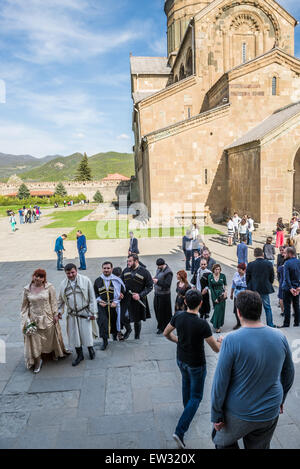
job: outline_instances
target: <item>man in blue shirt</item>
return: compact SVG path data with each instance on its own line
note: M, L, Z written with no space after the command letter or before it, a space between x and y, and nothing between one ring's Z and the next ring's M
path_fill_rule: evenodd
M84 236L80 230L78 230L76 236L77 234L77 247L79 256L80 264L79 270L86 270L86 265L85 254L87 251L86 237Z
M21 207L18 211L19 214L20 224L24 224L24 212L22 208Z
M63 234L56 239L55 246L55 251L57 255L57 270L61 271L64 270L63 261L63 251L65 251L64 244L63 246L63 241L67 238L67 234Z
M290 327L291 308L291 304L293 304L294 314L294 325L295 327L299 326L300 313L299 306L300 280L300 260L296 258L296 251L294 247L289 247L284 249L284 256L286 259L283 270L283 282L282 287L283 293L284 315L284 323L282 327Z
M245 449L269 449L271 440L274 432L288 392L292 386L295 372L290 349L286 338L279 330L264 325L261 321L262 301L258 293L247 290L239 294L236 301L237 313L242 326L238 331L229 333L223 341L213 383L212 394L211 420L214 424L213 439L217 449L239 449L238 442L243 437Z
M239 264L243 263L247 265L248 263L248 247L246 243L247 242L247 238L246 236L242 236L241 239L241 243L237 245L237 250L238 264Z

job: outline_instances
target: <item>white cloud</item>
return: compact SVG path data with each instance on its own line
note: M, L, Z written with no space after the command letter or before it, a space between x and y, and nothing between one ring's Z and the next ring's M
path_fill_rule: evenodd
M118 136L117 139L120 140L130 140L130 136L126 134L122 134Z
M59 128L65 128L69 127L82 128L86 126L100 124L103 120L104 114L99 110L99 106L92 102L92 96L79 91L59 93L55 94L51 93L48 94L36 93L22 89L18 89L16 94L20 106L24 105L34 117L37 117L41 120L52 123Z
M61 142L59 142L47 132L40 130L32 126L12 122L10 123L6 121L0 121L0 132L1 152L5 153L22 154L29 154L40 157L44 156L47 154L52 154L63 153L67 151L66 145Z
M27 61L41 64L56 61L60 62L76 58L83 59L102 54L141 36L144 32L140 25L132 25L117 31L93 32L88 24L84 21L85 13L88 19L87 10L90 14L89 2L74 0L26 0L3 0L3 5L0 11L0 25L2 32L12 35L18 35L24 38L24 49L16 53L17 57ZM99 24L99 31L102 29Z
M14 121L0 120L0 151L4 153L13 154L29 154L36 157L42 157L46 155L53 154L69 155L75 152L85 152L89 155L112 150L122 152L132 152L132 146L130 141L126 140L117 140L109 131L105 132L101 132L96 127L92 127L86 132L78 132L77 138L73 131L66 132L44 131L39 129L32 125L21 124Z

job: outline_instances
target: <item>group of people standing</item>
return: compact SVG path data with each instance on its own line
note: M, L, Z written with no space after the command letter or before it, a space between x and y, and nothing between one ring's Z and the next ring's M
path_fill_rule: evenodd
M87 251L87 246L86 237L81 230L76 231L77 243L77 247L78 255L80 263L79 270L87 270L85 255ZM54 250L57 256L57 271L64 271L63 259L63 255L65 250L64 242L67 238L67 234L63 234L57 238L55 242L55 246Z
M239 239L240 243L244 242L248 245L252 245L253 241L252 237L253 235L253 231L255 230L253 218L249 215L244 215L241 219L237 212L235 212L233 216L229 218L227 222L228 236L228 246L236 245Z
M186 310L185 297L187 292L192 289L196 289L202 293L202 302L199 311L200 318L208 319L211 311L210 298L211 297L214 312L211 321L216 332L219 333L224 323L226 300L228 295L227 290L227 281L226 277L222 272L221 265L216 262L212 257L208 248L205 246L194 254L195 264L194 273L189 284L186 270L181 270L177 272L177 285L176 290L177 296L175 302L175 311Z
M126 268L114 267L111 261L102 262L102 274L93 282L79 272L74 264L64 266L65 277L62 281L57 295L44 270L38 269L33 273L32 280L24 289L22 308L22 329L24 336L26 366L37 373L41 370L43 354L50 354L55 361L71 353L64 345L59 320L67 313L67 333L70 347L77 353L72 365L77 367L84 358L83 347L87 347L90 360L95 359L94 340L99 336L103 340L101 350L106 350L110 336L115 340L124 341L131 335L133 323L135 341L140 339L142 321L151 317L147 296L154 289L154 309L157 321L157 334L162 334L177 345L177 363L182 376L182 389L184 409L172 436L180 448L185 448L184 437L202 400L206 375L204 340L213 351L220 354L212 388L212 420L214 428L213 440L217 448L238 448L238 440L243 437L246 448L264 449L268 448L287 394L293 383L294 371L290 350L286 338L277 331L265 327L261 320L262 305L265 309L268 326L274 327L269 296L273 292L274 272L273 265L264 257L264 252L260 247L254 250L255 262L240 263L233 278L230 296L234 301L234 311L237 321L235 334L230 334L224 340L220 337L216 341L207 321L211 312L210 297L214 311L211 321L217 333L224 324L226 301L228 297L226 277L206 246L195 250L193 274L190 284L185 269L177 272L176 302L174 315L171 300L173 273L163 257L156 260L157 271L153 277L138 258L138 242L131 236ZM291 303L294 307L294 325L299 327L300 262L293 247L283 247L281 270L285 321L282 327L290 326ZM177 335L172 334L176 328Z
M39 206L35 205L32 209L31 205L28 209L24 206L18 210L19 220L20 225L25 224L29 224L34 223L38 220L39 220L41 215L41 211ZM9 222L14 233L17 230L16 226L17 224L17 220L16 215L14 211L10 210L8 213L9 217Z
M265 245L261 248L254 248L255 261L248 263L248 255L238 250L238 261L237 270L232 281L230 297L234 302L233 312L237 321L234 329L238 329L240 325L236 308L236 300L239 293L245 290L255 291L260 295L265 312L267 325L271 327L290 327L291 305L293 305L294 315L294 327L299 326L300 313L299 308L300 280L300 259L297 259L297 253L294 246L281 246L277 261L277 271L279 283L278 295L284 318L284 323L280 326L276 326L273 321L273 313L269 296L275 292L274 287L275 276L274 267L275 249L272 243L272 237L268 237ZM213 307L213 314L211 319L215 332L219 333L224 324L226 307L226 301L229 297L226 276L222 272L221 265L211 258L209 249L205 247L196 255L196 262L199 266L192 277L189 284L186 271L182 270L177 273L177 296L175 304L175 312L183 309L186 292L194 287L202 293L202 303L199 312L201 318L208 319L211 311L211 302ZM244 240L241 244L247 248Z
M297 257L300 258L300 222L295 215L291 220L289 225L290 231L289 237L285 240L285 234L286 226L283 222L283 218L278 218L276 228L276 248L279 248L285 244L289 246L294 246L297 254Z
M141 331L141 323L151 316L147 296L153 288L153 279L147 269L139 264L139 257L135 254L130 254L127 260L127 266L124 270L119 267L114 268L111 262L107 261L102 264L102 274L95 280L94 286L89 278L79 273L75 264L67 264L64 268L66 277L61 283L58 296L58 301L53 285L48 282L46 272L40 268L33 273L31 283L24 288L22 308L22 327L25 343L25 360L28 368L34 367L34 372L38 373L42 367L42 354L52 354L54 359L65 356L68 352L63 343L59 321L67 310L67 333L70 347L76 350L76 357L72 364L76 366L84 359L82 347L87 347L91 360L95 357L93 342L95 338L99 337L103 339L101 350L106 350L108 343L108 338L112 335L113 340L126 340L132 332L131 323L134 323L135 339L139 340ZM124 327L126 332L122 333Z

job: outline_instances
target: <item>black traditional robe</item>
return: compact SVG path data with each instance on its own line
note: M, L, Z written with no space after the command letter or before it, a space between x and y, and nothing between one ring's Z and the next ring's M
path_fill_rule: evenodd
M125 285L126 289L126 294L124 300L124 304L122 307L126 309L124 310L129 312L129 318L130 322L146 321L146 319L151 317L147 296L153 288L153 282L152 277L149 271L139 265L135 270L133 270L127 267L124 270L121 277ZM144 303L145 307L144 307L137 301L133 299L132 294L129 293L130 290L133 293L138 293L142 302Z

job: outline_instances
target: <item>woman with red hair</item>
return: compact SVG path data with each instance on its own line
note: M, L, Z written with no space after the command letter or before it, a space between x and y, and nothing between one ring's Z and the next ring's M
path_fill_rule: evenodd
M54 360L69 354L64 345L60 326L57 317L57 303L55 290L52 284L48 283L45 270L38 269L33 273L31 283L24 288L22 307L21 314L22 329L24 336L24 348L25 364L28 369L34 367L34 373L39 373L42 365L42 354L51 354Z
M184 301L185 297L187 291L191 289L191 285L189 283L187 279L187 272L183 270L181 270L177 272L177 286L176 291L177 295L175 303L175 311L184 311L187 309L186 305Z

